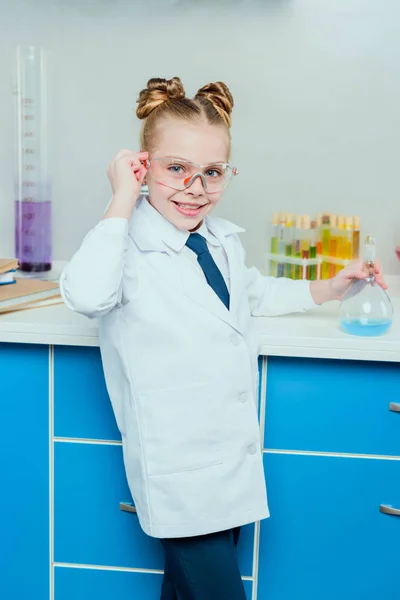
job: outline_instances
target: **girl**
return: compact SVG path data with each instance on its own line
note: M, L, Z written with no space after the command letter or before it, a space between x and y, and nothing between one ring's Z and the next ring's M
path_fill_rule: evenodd
M262 277L256 269L246 267L244 253L238 234L242 229L224 220L208 216L237 172L229 163L231 114L234 99L224 83L207 84L191 99L187 98L179 78L150 80L138 99L137 115L143 122L140 153L122 149L107 168L113 197L101 221L89 233L63 273L60 281L64 302L73 310L99 319L100 345L107 386L122 439L126 473L142 529L149 535L161 539L166 557L161 600L245 600L235 549L240 526L268 517L268 511L257 415L257 370L258 342L252 316L281 314L305 311L344 294L354 278L365 278L362 262L347 267L331 280L310 282ZM139 196L144 179L148 186L148 199ZM378 281L385 287L378 269Z

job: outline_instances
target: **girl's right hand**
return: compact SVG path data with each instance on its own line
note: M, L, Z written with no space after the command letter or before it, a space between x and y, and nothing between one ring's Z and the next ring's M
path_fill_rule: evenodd
M113 196L112 205L116 205L121 206L124 210L129 209L132 211L140 194L142 184L147 171L143 163L149 156L148 152L142 152L136 153L126 149L121 149L109 164L107 171L108 176L112 188Z

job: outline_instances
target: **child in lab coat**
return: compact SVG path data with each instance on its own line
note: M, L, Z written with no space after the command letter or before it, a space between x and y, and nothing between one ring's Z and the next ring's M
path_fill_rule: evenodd
M64 302L73 310L99 319L100 345L107 387L122 438L126 474L142 529L149 535L160 539L165 551L165 571L161 595L162 600L246 600L235 551L241 526L269 516L257 417L257 368L258 342L252 316L273 315L305 311L344 294L354 278L365 278L362 262L352 264L328 281L295 281L262 276L256 269L246 267L239 226L209 215L238 171L230 163L230 129L233 98L226 85L220 82L203 86L193 98L187 98L180 79L151 79L138 98L137 116L143 120L140 152L122 149L109 164L108 173L113 197L101 221L90 231L65 269L60 282ZM146 178L149 198L141 196L141 186ZM376 276L385 288L378 265Z

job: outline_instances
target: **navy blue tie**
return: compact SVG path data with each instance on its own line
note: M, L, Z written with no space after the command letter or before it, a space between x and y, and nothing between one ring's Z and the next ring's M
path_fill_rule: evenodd
M229 311L229 305L230 297L229 292L223 277L212 257L204 237L197 233L190 234L186 244L192 251L196 253L198 262L204 273L207 281Z

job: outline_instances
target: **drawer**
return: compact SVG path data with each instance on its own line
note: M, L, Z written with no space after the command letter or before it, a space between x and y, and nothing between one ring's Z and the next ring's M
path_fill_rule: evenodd
M153 569L164 569L164 554L159 541L144 534L139 524L136 514L120 511L119 502L131 502L131 497L125 476L121 446L78 443L56 442L54 456L55 467L54 500L55 562ZM243 576L252 576L254 536L254 524L242 528L238 548L239 562Z
M106 440L120 440L121 436L118 430L107 391L102 366L99 348L85 347L55 346L54 351L54 433L56 437L79 438Z
M117 571L55 567L55 600L86 600L90 599L103 600L155 600L160 600L162 576L157 574ZM247 599L252 600L252 581L244 581Z
M269 357L267 370L266 415L264 448L363 454L389 455L400 456L400 413L389 411L389 402L400 402L400 367L395 363Z
M394 460L264 453L264 463L268 487L271 518L261 522L258 600L278 599L283 600L399 600L399 582L397 560L400 536L400 518L381 513L379 505L384 504L400 507L400 460Z
M148 573L76 568L55 567L54 583L55 589L54 600L160 600L162 574Z
M114 445L56 442L54 453L54 550L56 562L152 569L163 569L163 551L159 541L144 534L139 524L136 514L124 512L119 509L120 502L131 502L131 495L126 481L121 446Z

